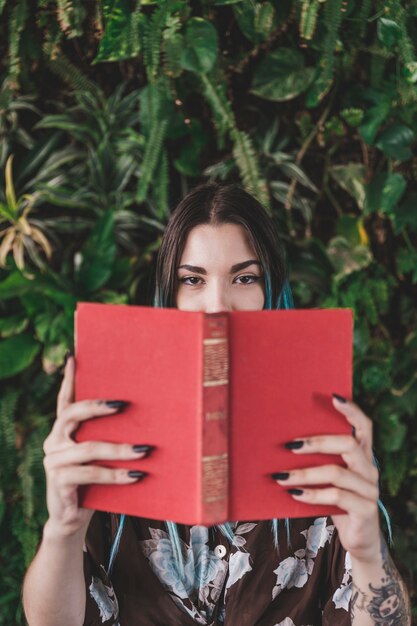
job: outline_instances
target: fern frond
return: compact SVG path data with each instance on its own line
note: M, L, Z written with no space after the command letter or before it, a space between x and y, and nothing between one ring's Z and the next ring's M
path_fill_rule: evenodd
M249 136L243 131L234 128L229 131L234 144L233 150L233 154L239 169L245 188L257 198L265 207L269 207L269 199L266 182L262 179L252 142Z
M27 21L28 13L28 9L27 0L18 0L11 12L9 23L9 78L17 89L18 85L20 72L20 55L19 55L21 36Z
M307 40L311 40L314 34L316 28L317 22L318 13L320 6L319 0L304 0L302 6L301 11L300 30L300 37Z
M206 74L202 73L199 77L203 84L204 94L211 107L213 115L213 119L217 132L217 144L219 149L223 149L224 145L224 135L234 124L234 116L229 102L227 99L222 82L218 81L210 80Z
M1 466L2 468L2 479L4 482L3 486L6 487L9 480L14 479L15 470L17 463L16 434L15 427L15 416L19 394L16 389L9 388L2 392L0 403L0 446L2 458Z
M58 21L62 30L65 34L67 38L72 38L81 36L83 33L82 25L86 15L86 11L84 6L82 0L57 0L58 17Z
M136 200L140 203L145 200L160 154L168 125L168 120L158 120L153 123L151 129L146 145L140 179L137 191Z
M163 33L163 63L166 75L172 77L178 77L182 72L182 68L180 63L180 59L183 48L183 37L180 33L181 26L181 22L178 16L168 16L166 23L166 27Z
M160 63L160 55L163 29L166 23L167 15L168 11L166 2L162 6L158 6L153 12L145 26L144 47L144 63L148 79L151 82L155 81Z
M274 27L275 15L275 9L270 2L255 5L254 22L254 26L255 32L259 35L261 35L263 39L267 39Z
M337 40L342 22L343 16L342 7L343 9L343 0L326 0L324 11L324 22L327 29L327 33L323 43L323 51L320 63L321 70L317 79L308 93L307 102L308 106L316 106L329 91L333 82L335 59L335 52Z
M60 53L59 57L50 60L48 65L52 72L55 74L64 82L75 91L85 91L91 93L97 93L97 85L91 81L62 53Z
M396 22L400 29L400 35L397 44L400 52L400 56L406 70L410 76L409 82L415 84L415 77L417 66L417 58L413 43L407 31L407 10L404 8L399 0L387 0L385 7L386 7L386 16Z
M159 162L155 172L155 182L153 186L153 196L156 209L156 216L159 221L163 223L165 222L168 216L168 199L169 177L169 164L167 151L164 147L161 151Z
M234 145L233 150L233 154L245 187L258 198L261 203L268 207L269 205L269 199L266 182L261 177L254 149L250 137L245 133L237 128L234 115L231 106L224 93L207 74L201 74L200 77L203 83L205 95L211 106L215 119L222 130L227 130L229 133Z

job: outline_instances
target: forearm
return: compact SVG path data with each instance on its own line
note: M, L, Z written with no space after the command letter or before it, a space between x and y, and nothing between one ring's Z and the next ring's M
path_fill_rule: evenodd
M86 600L83 567L83 551L84 531L69 537L61 537L51 529L47 523L44 529L43 539L38 552L28 570L23 585L23 603L26 616L29 626L82 626L84 620Z
M411 626L411 611L409 597L404 584L392 560L385 542L382 538L379 558L363 562L358 562L352 559L352 595L350 607L351 612L352 626L376 626L382 624L389 626Z

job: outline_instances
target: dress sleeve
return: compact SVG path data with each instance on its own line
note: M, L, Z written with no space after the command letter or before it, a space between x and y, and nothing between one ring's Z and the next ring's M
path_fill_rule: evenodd
M118 626L119 611L117 598L114 591L112 583L106 571L107 564L110 551L112 534L109 514L95 511L88 529L84 549L84 573L86 589L86 612L83 626Z
M327 561L327 567L323 576L322 593L322 605L323 609L322 620L322 626L351 626L351 620L349 606L352 592L351 565L350 554L342 546L336 529L335 528L328 548Z

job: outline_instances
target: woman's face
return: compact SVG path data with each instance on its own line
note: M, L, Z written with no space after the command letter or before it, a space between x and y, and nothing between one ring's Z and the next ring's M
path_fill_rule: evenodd
M176 298L176 305L178 309L192 311L203 311L209 313L238 310L259 310L263 308L265 300L263 270L243 227L235 224L223 224L215 226L204 224L195 227L189 233L177 271L179 285Z

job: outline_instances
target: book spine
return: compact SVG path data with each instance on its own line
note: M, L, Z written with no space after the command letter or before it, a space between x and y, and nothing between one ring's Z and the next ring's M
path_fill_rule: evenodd
M229 360L228 317L227 313L204 314L203 321L203 361L202 408L202 518L204 524L209 525L218 524L228 519L229 471L228 439L229 423Z

